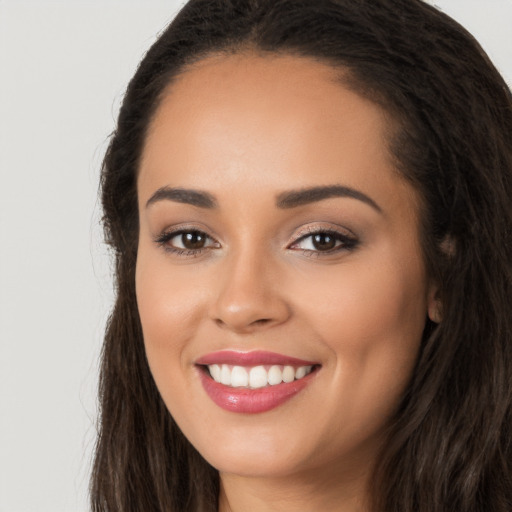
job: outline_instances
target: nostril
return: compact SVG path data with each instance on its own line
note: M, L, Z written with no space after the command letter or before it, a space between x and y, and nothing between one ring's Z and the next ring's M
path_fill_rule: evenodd
M262 325L266 324L270 322L270 319L263 318L265 319L259 319L252 322L252 325Z
M248 322L243 326L235 326L233 321L233 325L220 318L215 319L216 326L224 328L231 326L237 328L250 329L268 325L272 322L272 318L263 318Z

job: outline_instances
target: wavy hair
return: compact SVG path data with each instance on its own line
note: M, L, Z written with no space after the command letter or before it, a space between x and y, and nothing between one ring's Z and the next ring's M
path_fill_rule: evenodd
M212 512L217 511L219 483L217 471L203 459L180 432L159 395L147 364L135 295L138 224L136 178L147 129L167 86L192 63L212 54L253 52L311 57L340 69L344 85L381 106L389 115L395 128L388 144L398 172L417 189L421 197L421 241L428 273L440 283L441 324L427 323L413 378L389 427L388 440L379 457L372 486L376 512L509 512L512 508L512 98L508 87L474 38L455 21L421 0L190 0L145 55L128 87L102 167L101 186L105 235L115 257L116 301L105 334L99 389L101 411L91 486L91 503L93 512Z

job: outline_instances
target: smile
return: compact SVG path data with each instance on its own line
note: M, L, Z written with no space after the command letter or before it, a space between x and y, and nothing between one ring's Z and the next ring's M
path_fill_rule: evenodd
M316 363L268 352L259 351L246 353L230 351L220 351L201 358L196 362L203 387L209 397L220 407L230 412L247 413L261 413L272 409L280 405L297 394L309 384L320 365Z
M247 368L242 366L233 366L225 364L214 364L207 366L210 374L215 382L232 387L243 387L255 389L287 383L302 379L312 371L313 366L309 365L300 367L273 365L269 367L261 365Z

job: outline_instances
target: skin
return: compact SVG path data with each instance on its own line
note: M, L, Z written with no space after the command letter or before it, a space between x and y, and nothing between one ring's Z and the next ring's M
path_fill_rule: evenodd
M386 144L390 123L382 109L341 85L332 68L313 60L291 56L267 57L249 54L207 58L188 69L169 87L150 127L138 176L140 236L136 275L137 297L149 365L164 401L186 436L221 475L220 511L368 511L366 498L370 475L388 424L412 375L427 314L435 310L436 287L427 276L419 242L419 197L394 168ZM275 409L259 414L239 414L223 410L211 401L200 383L195 361L204 354L225 349L243 351L266 350L317 362L321 367L305 390ZM277 207L276 198L286 191L327 185L347 186L370 198L375 204L353 197L332 197L290 208ZM164 198L146 203L163 186L207 191L216 200L217 208L206 208ZM179 254L170 251L182 243L181 235L167 240L165 244L155 241L163 234L183 227L203 231L208 237L204 248ZM310 231L335 231L358 240L354 245L337 242L335 251L319 251L312 243Z

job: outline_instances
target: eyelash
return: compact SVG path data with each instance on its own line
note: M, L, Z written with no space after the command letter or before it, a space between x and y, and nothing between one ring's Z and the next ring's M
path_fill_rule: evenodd
M300 234L288 247L294 250L301 250L304 256L318 258L331 255L343 251L350 251L355 249L358 245L359 241L355 236L346 234L332 229L312 228L308 228L305 233ZM162 233L155 238L155 242L167 252L184 257L198 257L206 251L212 248L216 248L221 247L219 243L205 232L194 228L179 228L181 229L167 231ZM173 239L188 234L203 236L207 241L214 242L210 246L202 247L195 249L180 248L169 244ZM331 249L325 251L310 249L300 249L296 247L299 243L311 238L311 239L316 235L321 235L331 237L334 239L336 245Z
M300 249L305 256L318 258L332 255L342 251L350 251L355 249L359 245L359 240L353 235L349 235L333 229L331 228L316 228L312 227L307 229L289 246L291 248L308 239L313 239L314 235L321 235L331 237L333 238L336 245L331 249L324 251L312 249Z
M180 229L163 232L155 239L155 242L162 247L165 251L179 256L190 257L198 257L205 251L212 247L203 247L196 249L191 249L175 247L170 244L171 240L181 235L192 234L204 236L206 240L214 241L215 245L219 243L203 231L192 228L180 228Z

